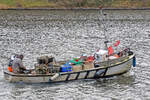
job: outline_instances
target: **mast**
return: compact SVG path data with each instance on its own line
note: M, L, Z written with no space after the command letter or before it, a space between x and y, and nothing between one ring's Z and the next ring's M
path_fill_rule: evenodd
M104 16L108 15L103 13L103 9L100 5L100 8L99 6L100 12L99 12L101 16L102 14L102 22L101 22L103 25L103 29L105 41L104 42L105 46L105 50L108 50L108 46L107 43L109 42L107 37L106 32L106 30L107 32L106 27L104 23ZM99 20L100 20L100 19L99 18Z
M104 16L108 15L103 13L103 8L102 7L98 7L100 8L100 13L102 16L102 18L103 30L105 38L104 45L105 43L105 50L107 50L108 52L108 60L107 65L108 67L110 63L109 62L109 55L108 45L107 44L109 43L106 33L107 29L106 31L106 27L104 23Z

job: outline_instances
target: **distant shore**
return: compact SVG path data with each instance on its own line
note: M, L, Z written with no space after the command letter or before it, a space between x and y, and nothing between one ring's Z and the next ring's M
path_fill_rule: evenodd
M8 8L6 9L0 9L1 10L101 10L98 8ZM103 10L150 10L150 8L103 8Z
M97 7L103 7L108 10L149 10L150 8L150 4L149 0L0 0L0 9L3 10L82 10L95 10L99 8Z

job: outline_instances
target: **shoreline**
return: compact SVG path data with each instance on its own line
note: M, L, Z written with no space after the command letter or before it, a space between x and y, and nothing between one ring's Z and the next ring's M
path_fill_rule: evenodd
M0 9L1 10L101 10L98 8L8 8L6 9ZM150 8L103 8L103 10L150 10Z

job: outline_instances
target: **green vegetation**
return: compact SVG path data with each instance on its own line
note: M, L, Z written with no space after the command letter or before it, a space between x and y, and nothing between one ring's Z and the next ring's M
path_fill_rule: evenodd
M9 6L12 6L16 4L16 1L14 0L0 0L0 4L5 4Z
M1 9L14 8L98 8L98 6L103 6L107 8L137 8L146 7L150 7L150 4L149 0L0 0L0 7Z

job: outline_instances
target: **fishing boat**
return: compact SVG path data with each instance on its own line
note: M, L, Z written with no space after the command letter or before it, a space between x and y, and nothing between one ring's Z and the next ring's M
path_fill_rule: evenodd
M15 82L34 83L45 83L50 82L48 83L58 82L62 82L74 80L85 79L89 79L104 78L111 77L124 74L125 73L129 72L130 69L136 65L136 58L134 53L128 48L126 48L118 52L114 53L114 52L111 45L108 48L108 41L105 42L105 46L107 48L103 50L99 50L91 56L83 56L79 58L74 59L69 61L58 61L54 60L54 57L50 57L42 58L38 59L37 64L36 66L35 64L35 68L30 70L30 73L26 73L20 74L14 73L7 70L4 71L4 76L7 81L11 82ZM119 45L120 41L118 41L113 45L116 47ZM82 58L86 57L86 59L84 59ZM105 38L107 38L106 35Z
M66 71L60 71L61 67L62 67L61 65L53 66L53 68L49 68L49 73L41 74L43 73L37 74L30 74L32 73L26 74L16 74L12 72L6 71L4 71L4 76L7 81L12 82L16 82L33 83L42 83L51 82L49 83L56 82L69 81L73 80L84 79L88 79L103 78L115 76L123 74L127 72L131 69L132 66L135 66L136 61L135 60L135 54L131 51L123 51L124 53L121 57L113 59L108 59L105 61L100 62L92 61L94 62L89 62L83 63L80 67L79 65L77 66L74 65L75 68L73 70L73 66L70 70L69 67L64 67ZM58 64L62 64L62 62L57 62Z

